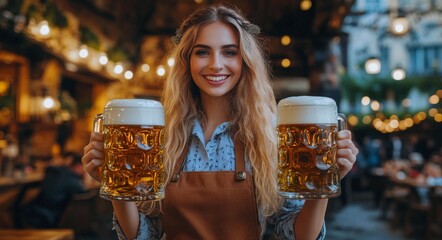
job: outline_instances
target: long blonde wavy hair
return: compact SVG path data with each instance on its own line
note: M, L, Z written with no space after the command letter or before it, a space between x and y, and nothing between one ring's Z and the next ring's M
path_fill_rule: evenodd
M276 172L277 160L275 120L276 102L270 82L269 64L264 56L262 43L259 39L259 28L244 18L238 10L221 5L215 5L197 10L185 20L177 31L177 35L173 39L176 45L170 56L175 59L175 64L169 72L164 85L162 100L165 111L165 132L166 136L165 149L165 167L169 177L179 156L186 151L187 143L191 135L194 120L198 119L204 123L205 116L200 103L200 94L191 77L190 68L190 55L199 30L204 25L217 21L223 22L232 25L238 33L240 44L240 50L243 60L243 68L239 82L230 93L230 103L225 106L229 108L229 120L233 129L232 136L240 139L244 145L244 151L249 160L253 171L258 205L266 217L271 214L278 208L279 204L276 188Z

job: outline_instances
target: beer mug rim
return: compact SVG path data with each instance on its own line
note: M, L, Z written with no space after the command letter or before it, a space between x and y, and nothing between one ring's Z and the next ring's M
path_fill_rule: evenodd
M103 118L103 125L153 125L164 126L165 122L164 117L164 110L162 105L159 101L148 99L114 99L109 101L106 105L104 109Z
M163 108L162 104L158 101L151 99L139 99L133 98L135 99L115 99L111 100L105 105L105 109L112 108L140 108L152 108L163 109Z
M293 97L288 97L283 99L279 101L278 106L278 108L290 107L299 106L329 106L336 107L336 103L332 98L320 96L291 96Z

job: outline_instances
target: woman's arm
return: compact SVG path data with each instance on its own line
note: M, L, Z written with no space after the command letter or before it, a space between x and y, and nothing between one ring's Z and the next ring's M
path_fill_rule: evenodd
M318 236L322 228L327 207L328 199L320 199L318 200L306 200L294 223L295 239L299 240L303 240L316 239Z
M139 228L139 222L140 222L138 209L137 208L135 202L117 201L112 201L112 205L119 224L127 239L134 239L137 237Z

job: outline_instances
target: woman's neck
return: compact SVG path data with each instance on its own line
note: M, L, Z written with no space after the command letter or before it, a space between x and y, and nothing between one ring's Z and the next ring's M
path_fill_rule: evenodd
M228 104L226 104L227 98L225 97L219 97L215 98L211 97L202 97L201 102L202 107L205 114L205 121L203 121L203 131L206 144L207 142L213 134L214 130L222 123L228 121Z

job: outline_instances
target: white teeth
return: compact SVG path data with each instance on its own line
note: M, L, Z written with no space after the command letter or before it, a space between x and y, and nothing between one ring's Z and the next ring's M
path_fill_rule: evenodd
M228 77L226 76L206 76L206 77L208 80L218 82L226 79Z

